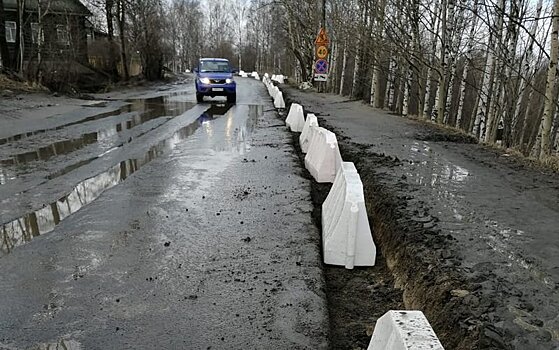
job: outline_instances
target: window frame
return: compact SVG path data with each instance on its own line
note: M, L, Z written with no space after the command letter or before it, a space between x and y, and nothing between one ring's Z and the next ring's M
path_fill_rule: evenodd
M56 29L57 43L61 45L69 46L70 44L70 38L68 25L64 24L56 24ZM61 38L61 33L65 33L65 38Z
M14 21L5 21L5 38L7 43L14 43L16 42L17 34L17 23ZM8 28L9 24L13 24L13 28ZM8 37L10 36L11 38Z
M44 31L40 31L40 26L38 22L31 22L30 26L31 30L31 40L33 44L35 44L39 45L43 43L44 43ZM39 38L39 33L41 34Z

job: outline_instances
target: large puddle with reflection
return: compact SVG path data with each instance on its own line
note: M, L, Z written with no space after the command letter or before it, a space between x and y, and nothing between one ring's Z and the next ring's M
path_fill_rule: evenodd
M125 130L129 130L156 118L165 117L175 117L194 107L195 103L175 100L179 93L177 93L167 96L162 96L148 99L126 100L128 104L112 112L102 113L71 123L60 126L56 128L40 130L29 133L21 134L8 138L0 139L0 145L12 142L16 142L29 137L70 127L74 125L86 123L115 116L124 115L124 120L119 121L107 126L102 126L97 130L93 132L87 132L71 139L56 141L50 144L42 146L27 152L15 154L0 160L0 166L4 167L9 166L21 166L33 161L47 161L57 156L70 153L97 142L111 135L117 134ZM0 181L1 185L6 181Z
M206 138L220 138L227 146L223 144L216 146L218 151L238 152L240 144L245 147L247 137L252 133L258 118L263 112L262 106L258 105L243 106L239 108L248 108L248 115L236 115L231 111L232 105L224 104L217 104L212 106L201 115L193 122L176 131L171 137L163 140L149 148L142 157L124 160L105 171L76 185L71 192L54 202L45 204L43 208L29 213L17 219L2 225L0 245L0 256L10 252L16 247L30 241L35 237L53 230L60 222L86 205L94 201L105 191L124 181L135 172L153 160L172 151L179 143L195 133L199 128L203 128ZM215 119L227 116L225 123L223 135L217 134L212 125ZM233 120L243 118L240 125Z

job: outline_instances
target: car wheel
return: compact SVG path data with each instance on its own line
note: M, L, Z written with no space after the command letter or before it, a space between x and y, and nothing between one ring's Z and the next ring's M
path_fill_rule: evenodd
M203 101L203 97L205 96L199 93L196 93L196 99L198 103L204 102Z
M236 93L232 94L231 94L227 96L227 102L230 103L236 103Z

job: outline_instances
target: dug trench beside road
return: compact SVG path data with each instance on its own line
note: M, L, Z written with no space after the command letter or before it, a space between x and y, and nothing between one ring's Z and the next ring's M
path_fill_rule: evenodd
M317 114L320 125L336 133L343 160L354 162L363 182L368 212L377 249L378 266L342 273L331 267L325 267L332 345L340 344L363 348L376 318L393 308L417 309L424 312L446 349L472 350L480 349L550 350L559 348L559 239L556 230L559 225L559 180L555 174L529 168L499 152L489 150L474 143L472 139L428 125L393 115L335 95L304 92L285 86L283 90L288 109L291 102L301 103L306 111ZM320 207L330 186L312 183L315 223L320 226ZM294 143L298 144L298 134L294 134Z

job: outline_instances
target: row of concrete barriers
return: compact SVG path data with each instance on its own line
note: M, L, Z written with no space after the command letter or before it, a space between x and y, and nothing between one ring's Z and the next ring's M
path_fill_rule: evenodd
M365 203L362 183L355 165L351 162L344 162L339 151L336 135L332 132L319 126L317 117L310 112L305 117L303 108L300 104L292 103L285 121L288 128L293 132L300 133L299 142L302 151L305 155L305 167L317 182L324 183L329 182L334 184L322 206L322 235L324 263L344 266L348 269L352 269L356 266L374 266L376 258L376 249L370 229ZM377 320L368 350L420 350L425 349L444 350L444 349L422 311L398 310L391 310ZM283 94L272 81L280 82L276 79L270 79L267 73L262 79L277 109L285 109Z

